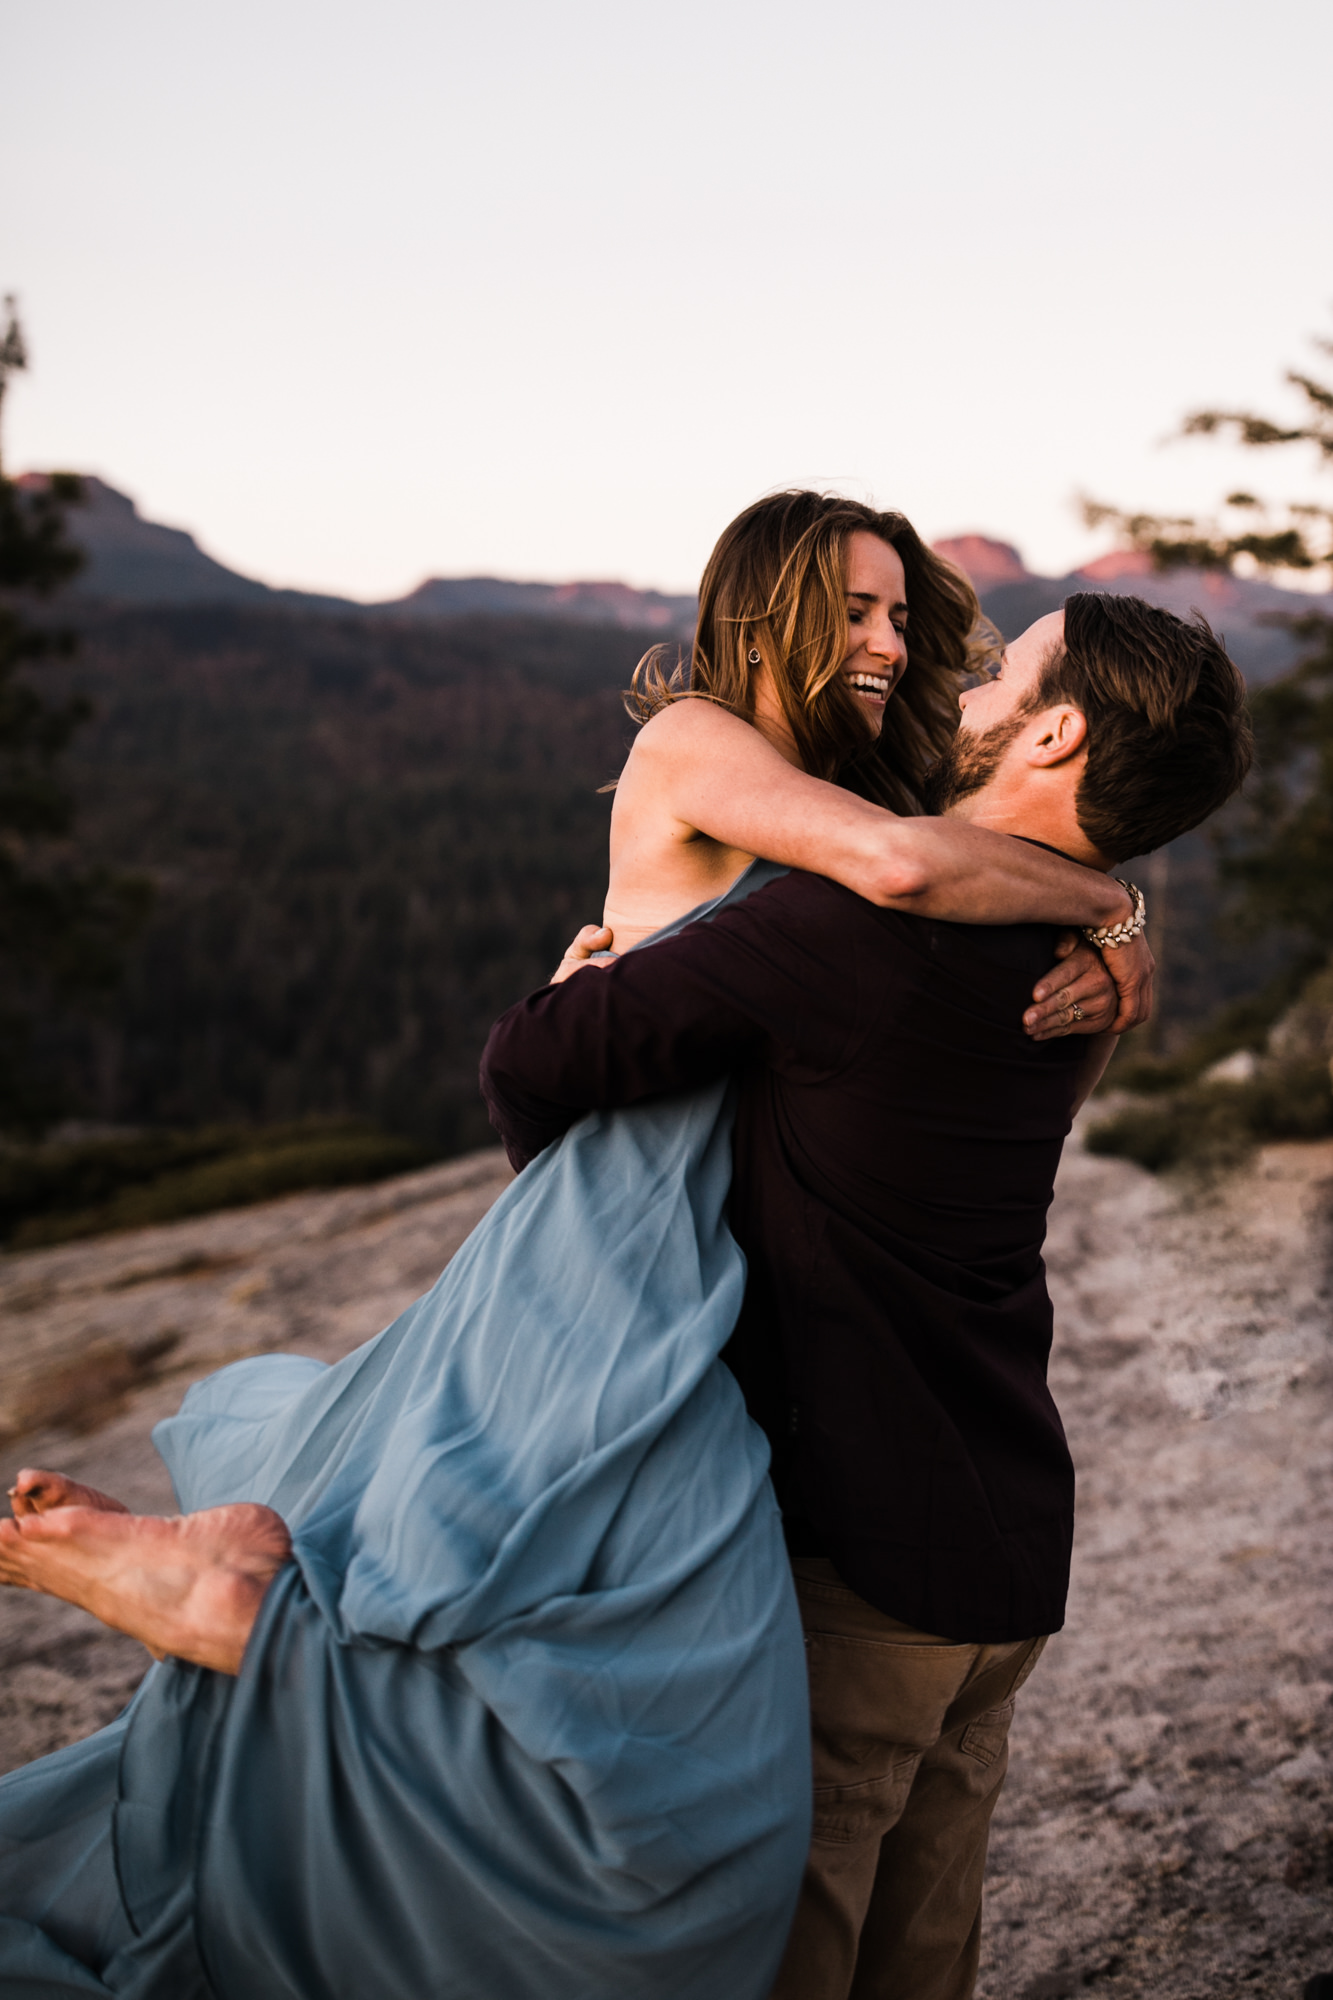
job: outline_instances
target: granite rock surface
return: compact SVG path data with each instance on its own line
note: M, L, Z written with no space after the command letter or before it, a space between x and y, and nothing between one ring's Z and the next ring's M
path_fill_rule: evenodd
M1078 1531L1069 1618L1019 1699L1010 1772L992 1842L980 2000L1293 1998L1311 1973L1333 1970L1333 1353L1330 1337L1329 1240L1333 1142L1269 1147L1248 1171L1208 1190L1153 1179L1128 1163L1067 1151L1047 1246L1058 1328L1051 1373L1079 1469ZM197 1376L241 1355L282 1348L334 1359L377 1330L431 1282L510 1177L501 1155L490 1151L369 1189L299 1196L258 1208L0 1260L0 1419L5 1467L55 1465L146 1510L169 1511L172 1493L147 1434ZM9 1769L98 1727L122 1706L146 1665L142 1650L69 1608L17 1591L0 1598L0 1769Z

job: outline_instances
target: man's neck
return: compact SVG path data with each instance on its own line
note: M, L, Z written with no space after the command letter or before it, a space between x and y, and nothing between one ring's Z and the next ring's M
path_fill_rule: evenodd
M946 814L978 827L1028 839L1054 849L1075 861L1102 872L1109 872L1113 862L1094 848L1083 833L1065 789L1047 794L1028 785L1012 788L993 783L957 801Z

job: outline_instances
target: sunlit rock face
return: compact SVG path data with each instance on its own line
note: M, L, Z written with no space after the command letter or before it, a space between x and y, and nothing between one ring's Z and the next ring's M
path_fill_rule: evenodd
M1144 578L1151 576L1153 571L1151 558L1141 550L1115 550L1082 566L1078 572L1080 576L1096 583L1104 583L1127 577Z
M1272 615L1318 609L1333 612L1333 595L1293 591L1261 579L1187 569L1155 572L1148 555L1132 550L1113 550L1065 576L1053 577L1032 572L1015 546L975 531L936 541L933 549L962 570L977 590L984 611L1008 640L1043 615L1059 608L1070 594L1089 589L1142 597L1183 617L1199 609L1223 635L1234 659L1251 684L1263 684L1290 667L1297 656L1298 644Z
M978 533L969 533L935 542L934 551L962 570L979 593L997 584L1025 581L1031 576L1018 550L1012 545Z

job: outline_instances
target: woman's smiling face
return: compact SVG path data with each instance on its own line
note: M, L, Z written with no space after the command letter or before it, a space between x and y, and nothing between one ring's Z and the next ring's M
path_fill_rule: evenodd
M849 649L841 670L877 734L882 728L885 707L907 664L906 630L907 612L905 571L895 548L867 530L856 530L847 542L847 590L849 629Z

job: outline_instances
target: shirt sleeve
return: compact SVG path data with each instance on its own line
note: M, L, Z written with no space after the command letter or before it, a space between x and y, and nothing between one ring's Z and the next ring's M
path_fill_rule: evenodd
M488 1111L514 1165L521 1167L590 1110L616 1108L698 1087L755 1060L797 1064L808 1072L835 1068L849 1046L856 982L848 967L850 905L867 912L869 905L819 878L793 873L672 938L632 951L605 970L591 969L534 994L504 1014L492 1030L482 1059L481 1085Z

